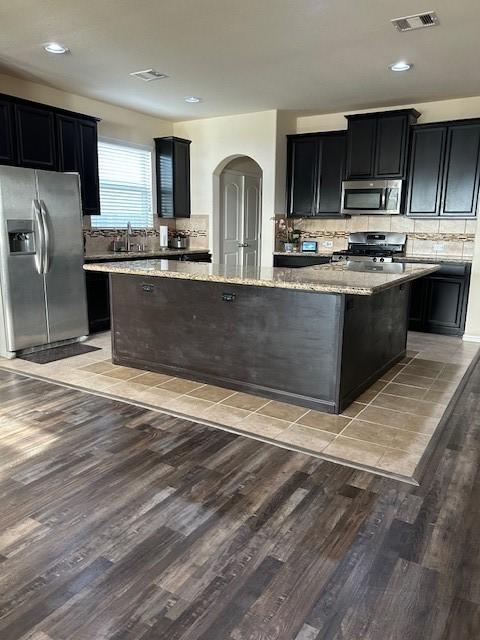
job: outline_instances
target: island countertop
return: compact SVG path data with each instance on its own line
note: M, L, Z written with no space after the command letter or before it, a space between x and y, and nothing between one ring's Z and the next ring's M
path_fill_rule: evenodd
M404 263L395 265L372 263L332 263L296 269L269 267L232 267L222 264L180 262L157 259L147 260L126 261L114 263L92 263L83 265L85 270L146 277L156 277L263 287L302 290L312 292L368 296L437 271L441 266L433 264Z

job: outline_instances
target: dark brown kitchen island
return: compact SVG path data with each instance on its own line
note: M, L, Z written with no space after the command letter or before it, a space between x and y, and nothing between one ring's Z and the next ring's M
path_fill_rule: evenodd
M113 363L174 375L251 393L331 413L339 413L389 368L404 356L406 346L409 281L437 270L439 265L408 264L370 268L357 265L352 270L343 263L313 266L304 269L250 268L233 269L217 264L180 263L164 260L148 260L135 262L86 264L84 269L109 272L111 281L112 339Z

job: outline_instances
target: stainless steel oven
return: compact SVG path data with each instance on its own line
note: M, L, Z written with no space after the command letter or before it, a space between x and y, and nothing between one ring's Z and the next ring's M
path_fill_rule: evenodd
M373 214L395 215L401 213L402 194L403 180L356 180L342 182L342 213L350 215Z

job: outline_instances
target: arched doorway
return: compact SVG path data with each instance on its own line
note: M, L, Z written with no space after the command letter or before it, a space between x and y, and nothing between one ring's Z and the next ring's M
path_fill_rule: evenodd
M217 194L214 186L214 201L215 205L213 221L214 231L214 251L216 255L215 261L234 267L256 266L260 264L261 200L262 169L253 159L247 156L237 156L226 160L219 165L214 175L217 179Z

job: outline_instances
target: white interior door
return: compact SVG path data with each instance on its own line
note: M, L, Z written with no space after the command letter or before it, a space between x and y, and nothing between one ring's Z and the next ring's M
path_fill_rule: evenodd
M226 170L221 174L220 191L221 200L220 215L220 237L221 241L220 254L222 262L229 266L256 266L259 262L260 232L261 180L258 176L244 175L235 171Z

